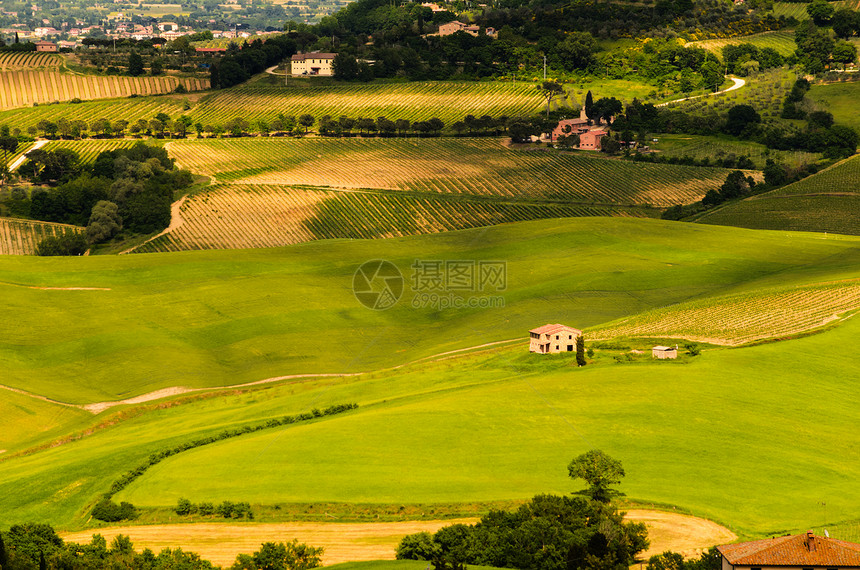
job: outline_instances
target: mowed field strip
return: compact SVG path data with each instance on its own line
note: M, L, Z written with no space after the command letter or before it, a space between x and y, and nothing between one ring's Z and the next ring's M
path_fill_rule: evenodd
M70 74L47 70L20 69L12 71L0 71L0 110L46 103L69 101L75 98L85 100L124 97L131 95L153 95L173 92L180 83L190 92L209 88L209 80L194 78L98 76Z
M294 538L311 545L324 547L323 564L330 565L349 561L394 560L397 545L405 535L420 532L434 532L444 526L455 524L474 524L478 519L453 519L441 521L381 522L373 523L319 523L305 522L258 524L200 523L112 527L62 534L63 540L88 544L93 533L99 533L109 542L119 534L129 536L137 549L149 548L157 553L162 549L180 547L184 550L196 552L216 565L229 566L234 562L237 554L254 552L264 542L290 541ZM644 559L671 549L688 557L697 555L713 545L731 542L738 537L726 528L705 519L669 512L635 509L627 512L626 520L645 523L648 527L650 548L639 556Z
M617 207L597 207L521 201L490 201L467 196L419 196L395 192L343 191L273 185L236 185L222 184L187 198L174 214L175 223L169 231L131 250L136 253L210 249L238 249L290 245L312 240L345 238L360 239L388 238L441 232L536 219L592 216L622 216L643 217L647 214L641 209Z
M149 87L152 94L166 93L158 97L141 97L133 99L93 100L83 94L76 95L85 101L79 104L61 104L0 109L0 124L14 124L22 130L43 120L56 121L60 118L90 120L105 117L122 117L131 122L141 119L151 120L160 111L173 117L184 114L205 125L222 125L233 118L243 118L252 123L259 120L271 121L280 114L291 115L311 114L318 119L325 115L376 118L382 116L392 119L428 120L436 116L449 125L464 118L467 114L501 116L531 115L541 109L541 99L533 84L454 82L427 82L389 85L358 85L319 87L239 86L207 94L169 94L176 84ZM107 82L107 91L114 82L133 79L165 82L177 80L171 77L139 78L104 76L68 76L90 81ZM67 93L46 83L50 93L47 102L69 100L58 96ZM208 80L194 79L202 90L208 88ZM16 102L30 95L19 92ZM42 87L23 85L28 91ZM112 95L116 97L127 94L123 92Z
M232 140L187 140L168 143L167 150L183 168L216 177L218 181L251 184L305 185L338 188L367 188L403 190L433 194L460 194L493 197L511 197L599 204L666 206L700 199L706 191L725 178L726 169L638 163L592 157L584 154L513 150L505 147L500 139L360 139L333 140L321 138L297 140L273 138L247 138Z

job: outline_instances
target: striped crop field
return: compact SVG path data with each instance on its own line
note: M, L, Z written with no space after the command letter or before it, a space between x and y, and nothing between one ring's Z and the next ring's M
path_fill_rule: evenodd
M737 45L745 43L754 45L760 49L765 48L773 48L783 56L787 56L793 54L796 48L793 31L779 30L781 31L771 31L745 36L698 41L690 44L716 53L721 55L723 47L727 45ZM805 9L806 4L797 4Z
M55 122L62 118L70 120L82 120L88 123L101 118L108 118L115 120L122 118L131 122L141 119L149 120L162 111L174 118L183 113L182 96L170 96L114 99L93 101L78 104L64 103L0 111L0 124L4 124L24 130L31 126L35 126L42 120Z
M0 53L0 71L23 70L38 68L58 68L62 63L62 59L59 55L47 53L29 52L17 53Z
M101 152L114 150L120 148L128 148L140 141L133 139L87 139L89 140L52 141L42 147L43 150L50 151L55 151L60 148L65 148L70 149L78 153L82 164L88 164L94 162L97 157Z
M860 280L855 279L837 283L827 283L787 289L764 290L738 295L710 298L647 312L588 332L595 338L637 337L652 338L679 338L722 345L735 346L774 337L774 331L779 331L779 336L786 337L821 328L828 324L848 317L860 309Z
M550 203L492 200L458 196L418 196L402 192L344 191L286 186L222 184L214 186L185 200L181 207L181 222L173 230L135 249L135 253L174 251L194 249L233 249L283 246L318 239L345 238L368 239L432 233L512 222L549 218L589 216L646 216L645 210L633 208L584 206Z
M860 155L855 155L813 175L771 192L761 195L758 199L789 195L813 195L860 194Z
M46 237L62 235L70 231L83 231L80 227L63 224L8 218L0 218L0 255L33 255L39 242Z
M541 108L541 98L533 84L512 84L497 82L422 82L416 83L323 86L318 87L246 86L216 92L203 98L191 114L195 120L205 123L220 124L237 117L272 120L280 113L287 115L299 115L308 113L318 118L325 115L375 118L384 116L390 119L425 120L436 117L449 124L462 119L468 114L498 116L532 115Z
M702 223L762 229L827 232L860 235L860 156L854 156L816 174L779 189L730 204L706 214L697 220Z
M68 101L76 98L85 100L110 98L128 96L133 94L142 95L162 94L172 92L181 83L190 91L200 90L209 88L208 80L196 78L154 77L132 77L76 75L44 70L0 71L0 109L9 109L53 102Z
M172 141L165 146L181 167L216 178L221 183L300 185L354 189L371 188L437 194L470 195L609 205L650 205L659 207L699 200L709 189L720 186L728 171L724 169L658 164L638 163L587 156L581 153L568 153L510 150L497 139L323 139L242 138Z

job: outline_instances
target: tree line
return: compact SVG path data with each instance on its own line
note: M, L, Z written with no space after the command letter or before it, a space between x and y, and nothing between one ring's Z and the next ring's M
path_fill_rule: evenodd
M184 551L180 548L164 548L157 554L148 548L138 552L128 536L120 534L114 537L109 546L102 534L93 534L90 543L65 542L49 524L29 522L12 525L6 532L0 532L0 569L5 570L102 570L106 568L121 568L129 570L214 570L218 568L195 552ZM268 542L261 544L259 549L251 554L239 554L228 570L305 570L321 566L323 549L293 540L289 542Z

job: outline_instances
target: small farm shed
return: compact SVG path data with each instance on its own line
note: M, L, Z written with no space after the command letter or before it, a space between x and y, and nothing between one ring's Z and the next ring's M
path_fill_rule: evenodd
M652 348L652 357L659 359L676 359L678 354L678 349L677 345L674 347L660 346L656 346Z
M544 354L566 352L575 352L576 338L582 335L582 331L562 324L548 324L529 331L530 335L529 351L535 353Z
M803 534L784 536L734 544L718 546L717 550L722 554L721 570L750 570L760 568L770 570L825 570L844 570L860 567L860 544L814 535L811 530Z

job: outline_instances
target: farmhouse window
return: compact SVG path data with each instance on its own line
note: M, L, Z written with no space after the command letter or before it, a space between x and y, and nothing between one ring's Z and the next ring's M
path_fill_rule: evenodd
M555 348L557 351L559 349L559 345L556 345Z
M567 345L567 351L573 351L573 345Z

